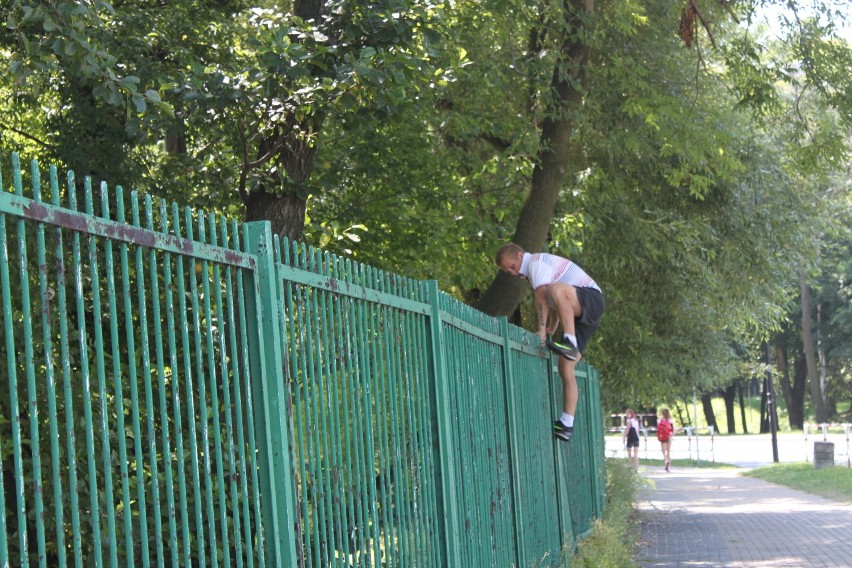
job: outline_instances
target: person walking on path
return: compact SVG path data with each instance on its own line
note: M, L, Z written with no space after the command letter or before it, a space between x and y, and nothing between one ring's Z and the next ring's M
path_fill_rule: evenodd
M579 396L574 369L585 350L592 336L599 326L605 305L603 295L599 286L580 266L565 258L547 253L530 254L513 242L500 247L496 254L496 263L500 269L514 276L525 278L533 288L538 317L538 334L543 344L560 356L558 367L563 386L563 410L561 415L554 423L554 436L569 443L573 435L574 417ZM549 337L561 321L563 336L555 342ZM551 305L556 314L551 323Z
M635 560L640 568L683 567L763 568L852 567L852 504L834 501L743 475L741 468L681 468L668 474L661 467L645 466L641 475L651 482L643 484L637 503L640 538Z
M630 407L625 411L626 419L623 431L623 437L627 453L628 461L637 469L639 465L639 459L638 452L640 439L639 436L639 421L634 411Z
M666 472L670 472L671 460L671 450L672 438L674 434L674 423L671 417L670 410L664 407L660 411L662 418L658 421L657 430L657 437L660 442L663 456L664 468Z

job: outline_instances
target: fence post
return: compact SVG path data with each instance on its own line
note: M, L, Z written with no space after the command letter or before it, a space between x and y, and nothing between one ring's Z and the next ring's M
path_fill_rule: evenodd
M575 538L573 524L571 517L570 498L563 476L567 466L567 453L570 449L570 445L560 441L554 436L552 442L555 456L554 460L555 468L554 475L556 486L558 524L559 528L560 550L564 547L564 539L569 530L572 541L571 546L575 546ZM559 358L549 355L548 361L551 403L551 415L560 416L563 409L562 380L558 370ZM553 386L558 385L558 390Z
M264 221L244 224L245 251L256 256L257 264L254 274L246 272L245 288L248 331L249 361L254 399L256 403L254 428L256 432L263 523L266 533L266 547L267 561L274 558L274 565L280 567L296 566L296 536L293 528L295 519L293 497L294 493L289 445L290 436L288 419L284 348L279 321L283 308L275 263L271 224Z
M508 445L511 483L514 505L513 509L514 515L514 530L516 546L517 560L516 566L524 566L526 556L524 539L523 522L523 515L519 475L520 465L518 461L519 452L517 447L518 441L517 416L516 410L514 382L514 375L511 356L511 349L509 335L509 326L507 318L504 316L499 318L501 333L503 339L504 383L509 441Z
M604 462L602 458L601 449L605 447L605 440L603 436L603 419L600 401L600 391L599 372L584 360L581 364L585 365L586 375L586 388L587 392L585 397L586 413L587 418L586 422L589 428L588 447L590 462L593 468L592 477L592 495L594 499L594 507L595 517L602 516L603 503L606 486Z
M438 470L436 474L437 489L440 497L439 506L443 521L444 545L442 566L461 566L459 518L455 482L454 450L452 446L452 430L449 405L450 397L446 364L439 297L440 293L437 281L426 281L426 288L431 309L430 326L430 356L434 367L433 394L435 402L435 410L432 417L433 431L437 433L438 453Z

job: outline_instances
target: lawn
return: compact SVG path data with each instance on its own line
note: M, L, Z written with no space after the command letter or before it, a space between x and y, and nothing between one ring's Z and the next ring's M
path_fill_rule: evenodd
M754 477L795 489L822 496L834 500L852 503L852 469L839 466L815 469L811 463L803 463L776 464L744 472L743 475Z

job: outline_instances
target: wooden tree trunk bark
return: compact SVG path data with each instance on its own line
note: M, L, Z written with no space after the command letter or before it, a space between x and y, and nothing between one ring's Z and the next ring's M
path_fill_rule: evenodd
M725 403L727 426L727 432L730 434L736 434L735 415L735 407L737 386L735 382L723 390L723 398Z
M716 420L715 413L712 406L712 393L705 393L707 394L702 394L701 399L703 411L705 415L705 419L708 426L712 426L718 434L718 430L719 431Z
M575 123L571 116L582 103L583 93L580 87L585 80L589 49L577 31L589 25L588 18L594 8L594 0L564 0L563 7L565 18L560 62L554 70L551 81L552 105L541 127L539 153L537 162L532 175L530 191L519 216L513 241L528 251L540 252L544 246L560 192L564 186L567 176L578 171L583 161L581 144L570 137ZM477 308L491 315L510 315L519 304L526 286L517 279L499 272L492 283L480 298Z
M794 359L792 373L785 349L779 346L775 350L782 391L787 406L789 426L793 429L803 429L803 400L806 375L806 368L803 358Z
M815 412L815 418L818 423L827 422L827 415L822 392L820 386L815 347L813 337L811 312L812 314L810 291L805 275L801 275L800 285L802 312L802 337L807 368L807 380Z
M317 153L316 138L321 129L324 119L323 113L314 113L300 118L292 114L283 121L281 127L270 132L261 142L257 151L257 167L275 169L269 176L273 181L248 191L243 188L243 198L246 208L246 221L269 220L274 233L292 240L301 240L304 231L307 198L309 194L308 183L313 170ZM296 0L293 5L294 15L304 20L319 21L323 15L325 3L319 0Z
M743 427L743 434L748 434L748 428L746 416L746 408L744 400L744 390L745 386L743 383L739 383L737 388L738 394L739 403L741 415L741 420Z

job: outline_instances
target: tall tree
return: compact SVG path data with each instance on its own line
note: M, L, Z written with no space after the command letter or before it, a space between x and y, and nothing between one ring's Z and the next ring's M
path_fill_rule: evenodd
M824 423L828 421L824 398L820 382L815 351L816 347L812 330L812 322L813 312L811 304L811 291L806 278L802 275L801 282L802 326L802 336L807 373L807 382L815 411L815 418L818 423Z
M576 128L576 115L583 98L590 49L588 39L591 33L594 0L564 0L555 21L548 29L536 28L529 33L533 38L555 33L558 57L554 63L549 96L545 97L546 107L540 127L540 139L538 156L534 163L529 192L518 217L513 241L527 250L539 251L545 242L555 210L558 198L568 179L580 171L584 163L582 146L572 134ZM518 304L523 287L514 279L501 272L481 297L477 305L482 311L495 315L512 313ZM533 49L541 49L537 42L530 42Z
M198 195L197 187L214 185L219 207L241 200L247 220L269 219L276 233L296 239L303 234L306 198L320 186L310 183L325 119L364 108L389 115L433 81L439 11L419 0L377 2L296 0L292 5L268 2L175 1L166 10L147 2L128 1L114 7L103 1L82 4L16 0L9 2L9 26L15 33L5 45L13 54L11 70L18 82L25 80L38 99L52 81L65 101L48 133L56 138L52 157L80 172L111 180L131 179L155 193ZM181 175L149 178L150 186L139 183L153 167ZM166 113L153 112L152 103ZM139 35L139 29L156 31Z

